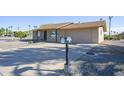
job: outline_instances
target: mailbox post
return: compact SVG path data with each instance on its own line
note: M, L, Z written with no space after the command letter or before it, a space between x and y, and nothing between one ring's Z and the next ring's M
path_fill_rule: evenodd
M64 43L66 44L66 61L65 65L66 65L70 64L68 62L68 42Z
M65 75L69 75L69 42L70 44L72 40L71 37L64 37L66 38L61 38L61 43L65 43L66 57L65 55L66 59L66 63L64 65L64 71Z

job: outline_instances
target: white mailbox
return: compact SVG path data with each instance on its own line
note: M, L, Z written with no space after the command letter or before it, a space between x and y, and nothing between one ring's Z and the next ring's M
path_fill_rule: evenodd
M60 40L61 43L71 43L72 42L72 38L70 37L64 38L66 37L61 37ZM66 40L65 41L65 39L66 39Z
M71 37L67 37L67 42L70 43L72 42L72 38Z

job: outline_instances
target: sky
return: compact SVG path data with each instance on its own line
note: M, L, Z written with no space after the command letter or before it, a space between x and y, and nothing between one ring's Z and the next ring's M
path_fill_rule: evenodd
M104 21L105 19L107 23L107 27L108 29L108 24L109 20L108 16L0 16L0 27L4 27L5 28L9 26L13 26L13 30L17 30L18 26L20 29L21 30L28 30L28 25L31 25L31 28L33 28L33 26L38 26L44 24L54 23L69 22L85 22L92 21L96 21L100 20L101 17ZM112 30L115 31L121 32L124 31L124 16L113 16L112 21Z

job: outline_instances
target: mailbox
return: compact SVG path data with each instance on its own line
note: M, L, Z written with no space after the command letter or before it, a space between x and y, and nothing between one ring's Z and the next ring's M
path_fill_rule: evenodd
M67 37L66 41L68 42L66 43L71 43L72 42L72 38L71 37Z
M65 43L71 43L72 42L72 38L70 37L68 37L64 38L66 37L61 37L60 40L60 42L64 44Z

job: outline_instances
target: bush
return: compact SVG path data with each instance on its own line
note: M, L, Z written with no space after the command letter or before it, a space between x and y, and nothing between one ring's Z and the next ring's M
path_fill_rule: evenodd
M5 29L4 28L0 28L0 36L4 35L5 33Z
M19 31L18 32L14 32L14 36L20 38L21 39L27 37L28 33L27 35L27 32Z
M109 40L109 35L104 34L104 38L105 40Z
M105 34L104 37L105 40L120 40L120 36L118 35L112 35L109 37L110 36Z

